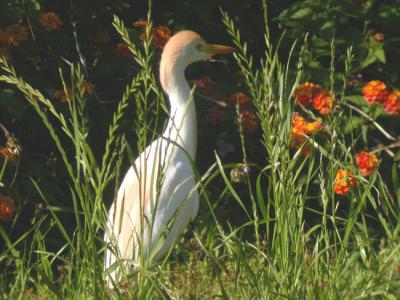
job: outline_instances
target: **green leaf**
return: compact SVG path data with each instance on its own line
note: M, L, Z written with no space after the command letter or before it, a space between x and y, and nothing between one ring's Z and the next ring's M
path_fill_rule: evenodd
M313 10L311 8L307 7L305 8L303 8L297 11L293 14L290 17L290 18L295 19L303 19L307 17L313 13Z
M382 63L386 63L386 57L385 52L383 48L379 48L374 52L374 56L378 59L377 60Z
M346 96L346 100L350 101L352 103L358 106L368 106L368 103L367 103L362 95L348 95L350 96Z
M348 118L344 129L346 134L347 133L348 133L354 130L354 129L359 128L359 126L365 123L365 120L362 118L357 116L353 116L350 118Z

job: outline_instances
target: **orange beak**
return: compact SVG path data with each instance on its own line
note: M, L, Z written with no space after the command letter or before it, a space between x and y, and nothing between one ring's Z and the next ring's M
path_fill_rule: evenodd
M228 46L221 45L207 44L205 46L204 44L201 50L202 50L207 53L211 56L218 54L229 54L237 51L236 50L236 49L232 47Z

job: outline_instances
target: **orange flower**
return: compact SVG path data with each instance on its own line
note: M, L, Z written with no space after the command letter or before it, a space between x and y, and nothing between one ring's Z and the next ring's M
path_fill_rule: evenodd
M64 89L58 90L55 92L54 97L60 101L62 102L66 102L70 100L73 96L72 90L69 88L67 88L67 93L65 93Z
M166 44L171 37L171 31L168 27L162 26L158 26L154 28L152 32L153 39L153 43L154 47L161 49L163 49Z
M9 26L4 30L0 30L0 43L1 43L8 47L13 46L17 46L28 39L29 33L27 27L19 24L15 24L10 26Z
M13 200L11 197L0 194L0 221L7 222L11 220L15 212L16 208Z
M316 133L320 128L322 123L321 119L317 119L316 121L312 122L308 122L305 118L300 116L296 111L293 116L292 127L291 131L290 148L298 148L303 146L302 151L303 154L308 154L311 149L310 145L306 144L306 139L304 135L310 135Z
M375 154L371 154L365 151L363 151L355 155L356 162L360 171L360 172L363 177L370 176L373 172L378 162L377 156Z
M235 107L237 103L238 105L239 103L239 107L242 111L242 109L247 109L249 108L251 104L251 100L250 97L241 92L239 92L232 94L228 99L227 104L230 106Z
M85 80L83 80L80 84L81 89L82 87L83 92L89 94L89 95L93 94L95 86L90 82Z
M384 109L389 113L395 115L399 116L400 114L400 90L396 90L396 91L391 92L386 100L383 104Z
M239 118L238 117L238 122L241 122L241 124L243 131L245 134L249 134L253 133L257 129L259 121L258 118L252 111L248 110L245 110L241 112Z
M347 195L350 191L351 187L356 185L356 179L352 177L351 171L342 169L337 170L336 178L334 184L334 192L339 195Z
M333 103L332 97L329 91L323 90L320 92L311 99L311 104L320 114L324 115L328 115L331 111Z
M132 24L133 26L134 27L139 28L143 28L147 27L148 24L147 21L142 18L140 18Z
M42 14L41 15L39 19L40 24L49 32L54 31L60 28L62 24L62 22L59 17L55 12L50 12Z
M131 53L129 49L128 44L121 42L122 43L118 43L115 50L117 55L118 56L122 58L130 57Z
M225 117L225 112L218 107L214 107L208 114L206 118L210 124L214 125L214 126L219 124L222 123Z
M320 129L322 123L321 119L317 119L317 120L313 122L309 122L303 117L296 112L295 112L293 116L292 130L292 134L297 135L302 135L306 134L309 135L314 133Z
M296 103L299 104L305 105L310 102L312 98L313 98L319 93L322 91L322 88L318 85L309 82L305 82L305 83L299 85L295 92L294 91L294 95L296 99Z
M385 102L387 98L389 95L389 91L385 83L382 82L378 80L374 80L367 83L362 90L362 92L367 103L372 104L377 104Z

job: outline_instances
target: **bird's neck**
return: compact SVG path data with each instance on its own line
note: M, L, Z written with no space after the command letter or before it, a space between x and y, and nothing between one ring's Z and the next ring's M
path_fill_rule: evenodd
M195 160L197 144L197 124L195 104L190 94L190 88L184 76L184 70L176 70L169 83L168 96L169 96L170 108L169 120L166 129L164 133L164 137L184 148L193 160ZM176 149L176 147L172 145L172 149Z

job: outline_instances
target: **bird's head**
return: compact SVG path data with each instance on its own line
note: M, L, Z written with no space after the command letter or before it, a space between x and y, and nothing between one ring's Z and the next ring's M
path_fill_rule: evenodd
M160 66L160 79L163 89L168 92L171 78L176 71L182 72L191 64L198 61L206 60L217 54L233 53L235 49L228 46L207 44L199 34L189 30L181 31L172 36L165 46L162 55Z

